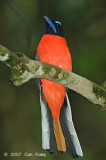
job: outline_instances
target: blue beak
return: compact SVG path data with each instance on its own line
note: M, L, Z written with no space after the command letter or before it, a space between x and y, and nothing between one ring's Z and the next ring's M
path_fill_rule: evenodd
M56 27L55 26L51 20L46 16L44 16L45 21L48 23L55 33L57 33Z

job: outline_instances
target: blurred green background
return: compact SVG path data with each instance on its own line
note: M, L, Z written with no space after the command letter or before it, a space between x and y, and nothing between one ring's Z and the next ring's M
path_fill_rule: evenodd
M73 72L85 77L95 82L100 85L105 81L106 61L105 63L106 53L106 0L36 0L0 0L0 43L13 51L20 51L24 53L30 58L34 59L38 44L41 38L44 33L44 25L43 16L45 15L53 19L56 19L62 22L64 30L64 34L67 40L70 51L72 56L73 64ZM18 159L20 160L43 159L47 160L70 159L69 155L63 155L59 153L56 157L52 155L42 149L41 138L41 120L39 98L39 91L36 84L35 79L31 80L27 83L18 88L9 84L8 81L10 74L10 69L2 63L0 61L0 156L3 160L7 159L12 160ZM71 90L68 93L71 102L73 117L74 124L83 150L84 156L83 160L106 160L106 113L99 110L96 106L80 95ZM12 152L21 152L22 155L26 152L33 153L37 152L42 153L46 153L46 157L29 157L21 156L19 157L3 157L4 151L10 154Z

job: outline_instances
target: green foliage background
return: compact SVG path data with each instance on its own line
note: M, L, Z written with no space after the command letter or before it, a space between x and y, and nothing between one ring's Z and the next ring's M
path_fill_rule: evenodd
M61 21L64 27L64 34L67 40L70 51L72 56L73 64L73 72L83 76L101 85L105 81L106 61L105 62L106 54L106 0L34 0L0 0L0 44L1 44L14 51L20 51L27 54L26 55L31 58L34 59L38 44L41 38L44 33L44 25L43 16L45 15L53 19ZM35 78L26 84L18 88L9 84L8 81L10 74L10 69L0 62L0 156L4 160L6 159L13 160L17 159L22 160L43 159L47 160L70 159L69 155L63 155L59 153L56 157L43 150L41 146L41 120L39 98L39 91L36 85ZM106 160L106 113L98 110L96 106L90 102L80 95L70 90L69 92L69 96L72 108L73 119L78 136L84 153L84 157L82 160ZM3 157L4 152L8 152L9 154L12 152L22 152L22 156L26 152L34 153L37 152L42 153L46 153L46 157L27 157L23 156L19 157Z

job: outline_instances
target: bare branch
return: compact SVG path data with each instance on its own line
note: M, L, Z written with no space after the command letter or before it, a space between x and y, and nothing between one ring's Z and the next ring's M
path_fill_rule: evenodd
M29 81L30 79L35 78L44 78L53 81L71 89L75 91L85 97L93 103L97 104L99 105L101 109L106 110L106 88L98 85L85 78L82 77L76 74L63 69L53 65L46 63L41 63L37 61L33 60L32 60L24 55L23 53L14 53L9 50L5 47L1 45L0 46L0 61L4 62L5 64L11 68L11 81L13 81L13 84L17 86L19 86Z

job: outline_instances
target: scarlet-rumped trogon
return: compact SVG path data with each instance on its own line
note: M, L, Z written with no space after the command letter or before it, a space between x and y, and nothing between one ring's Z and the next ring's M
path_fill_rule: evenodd
M42 148L50 151L50 153L57 154L57 149L62 153L66 153L64 152L68 151L69 155L74 158L78 158L83 156L82 150L73 124L71 110L70 103L68 98L67 91L65 87L61 85L46 79L41 78L40 80L39 78L40 94L41 113L42 123ZM36 59L42 62L46 62L57 66L72 72L72 62L71 57L68 46L63 34L63 30L62 25L59 21L55 20L52 20L45 16L44 15L45 25L45 33L42 38L38 46L37 51ZM56 147L55 143L55 139L56 139L57 147Z

